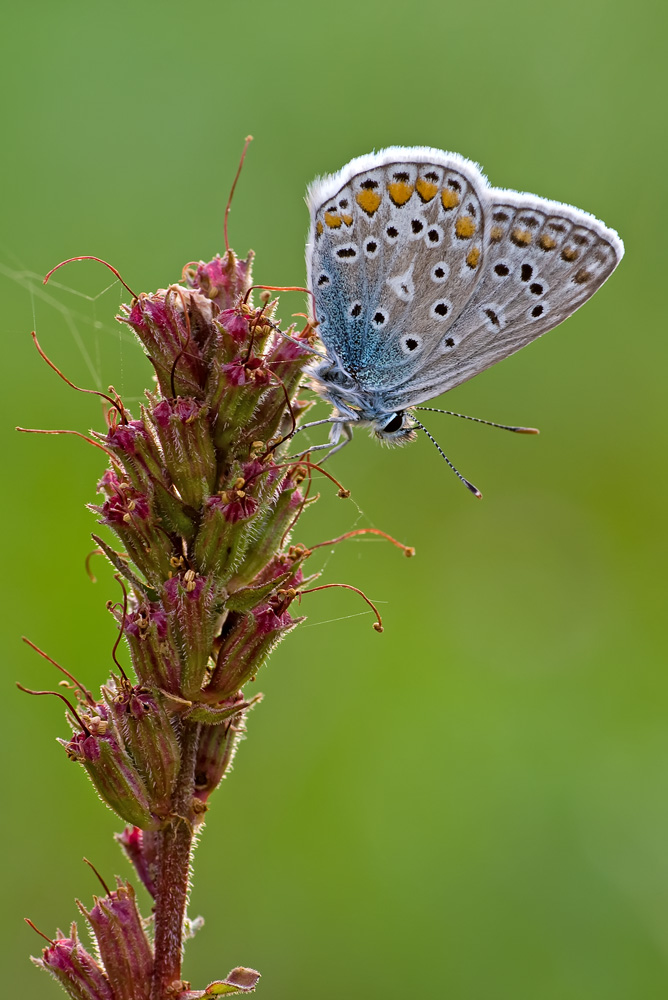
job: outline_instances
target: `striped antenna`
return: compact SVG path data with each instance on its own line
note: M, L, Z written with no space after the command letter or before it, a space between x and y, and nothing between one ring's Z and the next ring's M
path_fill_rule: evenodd
M435 439L422 423L411 413L411 418L416 424L427 436L437 449L442 457L450 468L465 486L478 498L482 498L480 491L470 482L466 478L462 476L452 462L447 457L438 443Z
M494 427L507 430L512 432L528 434L540 434L539 430L535 428L506 425L476 417L466 415L452 411L430 407L421 406L417 406L412 408L417 410L440 413L453 416Z

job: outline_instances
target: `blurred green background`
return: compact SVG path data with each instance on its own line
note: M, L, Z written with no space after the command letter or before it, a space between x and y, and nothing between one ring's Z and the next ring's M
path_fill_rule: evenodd
M403 451L386 452L360 433L331 469L354 493L344 504L324 480L321 501L301 523L297 539L311 544L356 526L377 525L418 548L411 562L386 544L351 542L322 557L327 580L354 583L382 604L386 628L380 637L352 593L329 591L307 598L308 623L282 645L258 681L267 698L253 714L232 774L215 798L197 858L191 912L207 921L188 949L184 973L199 987L242 963L262 970L261 995L273 998L453 997L457 1000L651 1000L668 992L668 715L664 617L666 564L665 7L651 0L394 4L363 0L316 3L28 2L8 10L1 44L3 180L2 216L4 536L4 762L3 986L7 996L56 998L60 991L26 961L40 943L20 919L27 914L49 934L76 916L74 896L89 902L97 883L80 859L85 853L107 878L130 872L111 839L119 825L53 741L66 731L57 702L20 696L12 682L50 688L57 677L19 638L24 632L92 686L108 676L114 631L104 605L117 586L98 559L94 586L83 571L95 518L86 510L105 459L75 439L17 436L12 426L89 428L102 425L97 401L71 391L38 359L29 330L73 380L140 397L151 372L138 346L112 320L123 297L107 270L86 262L61 272L44 294L38 278L61 259L86 252L111 260L135 289L148 291L178 279L183 264L221 250L223 210L245 134L255 135L229 220L233 246L257 251L257 281L302 284L306 183L357 155L388 144L431 144L479 160L493 182L580 205L619 230L628 256L607 286L564 327L449 395L443 405L487 418L540 426L541 438L520 438L431 414L429 425L455 463L486 495L480 503L458 484L425 438ZM282 317L304 308L301 295L284 296Z

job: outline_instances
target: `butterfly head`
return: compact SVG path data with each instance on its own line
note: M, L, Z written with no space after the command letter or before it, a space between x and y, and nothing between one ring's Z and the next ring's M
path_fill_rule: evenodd
M319 365L311 372L313 387L322 397L336 408L339 421L349 424L360 424L369 426L373 435L383 443L390 445L399 445L411 442L415 439L415 425L408 410L389 410L378 394L370 390L363 390L355 379L338 366L327 362Z
M375 420L372 424L372 429L374 436L386 445L400 445L412 442L416 438L415 425L412 421L409 412L399 410L390 414L386 414L380 419Z

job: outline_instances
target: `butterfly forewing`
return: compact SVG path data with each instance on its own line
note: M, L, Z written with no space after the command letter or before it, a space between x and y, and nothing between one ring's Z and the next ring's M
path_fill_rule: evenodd
M374 390L378 412L391 412L425 401L461 383L524 346L567 318L600 288L621 260L625 248L616 233L592 216L573 207L526 194L490 188L475 164L458 156L423 147L404 149L396 147L352 161L338 173L315 183L308 191L312 225L306 259L321 338L331 361L349 375L360 390Z
M411 379L466 307L483 272L486 242L486 218L483 203L484 180L474 165L457 157L426 149L417 163L395 158L398 151L389 150L381 157L362 157L337 175L315 184L309 193L312 216L308 279L314 295L319 332L329 355L364 388L387 388ZM369 168L355 171L355 165Z

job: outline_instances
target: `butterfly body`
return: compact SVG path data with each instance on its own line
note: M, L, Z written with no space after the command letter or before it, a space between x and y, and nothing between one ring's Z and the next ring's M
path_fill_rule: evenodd
M391 407L390 402L384 393L367 388L357 377L328 362L324 362L311 370L310 374L322 398L333 405L339 418L333 427L332 440L338 440L340 435L336 425L368 425L380 439L388 443L404 443L414 439L413 427L408 413Z
M573 207L527 194L491 188L476 164L460 156L425 147L394 147L353 160L337 173L314 182L307 193L311 222L307 251L308 288L312 291L314 319L327 356L310 371L317 391L335 407L332 440L356 423L368 423L380 438L400 443L412 437L411 408L465 381L552 329L583 304L611 274L623 256L623 245L616 233L592 216Z

